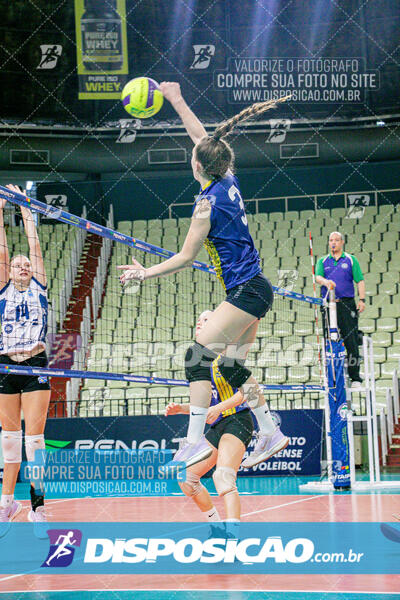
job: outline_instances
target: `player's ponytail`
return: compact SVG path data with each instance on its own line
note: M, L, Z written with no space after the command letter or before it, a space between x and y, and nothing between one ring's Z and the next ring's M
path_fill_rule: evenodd
M290 95L275 100L271 100L254 104L219 125L212 135L202 139L196 146L196 158L200 163L203 169L204 176L208 178L215 179L223 177L226 173L228 169L233 170L234 157L234 153L231 147L223 138L230 134L236 125L248 119L259 115L274 107L279 103L284 102L290 98Z
M217 141L230 134L237 124L251 118L259 115L275 107L279 103L285 102L291 96L286 96L279 99L256 103L245 109L236 115L219 125L211 137Z

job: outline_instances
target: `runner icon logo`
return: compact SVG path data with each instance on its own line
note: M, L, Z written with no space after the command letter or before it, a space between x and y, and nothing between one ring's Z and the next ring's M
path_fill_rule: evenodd
M69 566L72 562L74 557L75 548L80 546L82 539L82 531L75 529L52 529L47 531L50 542L50 546L48 554L44 562L40 567L49 567L56 568Z

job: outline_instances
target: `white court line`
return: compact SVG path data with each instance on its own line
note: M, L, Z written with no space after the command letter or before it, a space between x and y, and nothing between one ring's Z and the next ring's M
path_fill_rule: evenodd
M81 499L83 498L70 498L66 499L54 500L45 501L45 506L52 504L63 502L65 502L73 500ZM26 510L31 508L30 503L28 503L27 506L23 506L22 509L22 510Z
M268 511L273 510L294 504L303 502L314 499L324 497L320 495L312 496L274 506L265 508L260 510L248 513L242 514L243 517ZM81 498L70 498L46 501L46 505L54 504L76 500L91 500L95 499L104 500L109 500L110 497L104 498L106 497L83 497ZM155 496L158 498L166 498L163 496ZM30 508L29 507L22 507L24 508ZM114 497L117 498L122 498L120 497Z
M0 582L19 577L26 575L30 575L29 574L21 573L22 574L17 574L9 576L2 578L0 578ZM9 592L0 592L0 594L5 593L11 593ZM14 592L17 593L21 593L19 592ZM25 590L22 591L26 591L26 588Z
M317 496L313 496L290 502L266 508L248 513L243 514L242 516L244 517L249 516L263 512L273 510L287 506L294 504L303 502L323 497L323 496L319 495Z

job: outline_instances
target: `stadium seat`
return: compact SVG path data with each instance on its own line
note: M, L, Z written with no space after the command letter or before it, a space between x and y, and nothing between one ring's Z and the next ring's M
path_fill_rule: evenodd
M174 386L170 388L169 397L170 401L183 403L188 402L189 402L190 397L189 392L189 387L186 387Z
M398 362L392 361L388 361L384 363L383 363L381 367L381 374L382 378L392 378L394 372L396 369L399 373L399 366ZM389 357L392 358L392 356Z
M386 332L377 332L372 335L374 346L378 346L388 348L391 344L391 337L390 333Z
M379 287L379 294L386 294L392 296L396 296L398 287L396 282L385 281L387 282L379 284L378 289Z
M289 367L288 370L288 379L296 384L300 384L307 383L309 379L309 372L307 367Z
M300 220L304 222L310 220L311 220L315 217L315 213L316 214L314 210L302 210L300 213Z
M394 206L391 204L382 204L378 206L378 214L381 216L391 215L394 211Z
M299 219L299 213L300 212L291 210L284 213L284 220L287 221L297 222Z
M314 314L308 316L313 320L308 322L299 320L296 321L294 325L294 334L300 336L311 336L314 332Z
M273 335L278 337L282 337L291 336L293 332L291 323L285 322L286 321L282 321L280 322L275 322L273 325Z
M397 323L395 318L387 317L385 318L381 318L377 320L377 331L380 331L393 332L397 331Z
M374 351L374 361L380 363L384 363L386 360L386 348L381 346L375 345L374 343L373 353Z
M281 212L271 212L273 213L269 213L269 223L277 223L283 221L283 213Z
M371 334L375 332L376 330L376 324L375 319L369 318L364 318L361 316L359 323L359 327L361 331L365 334Z
M379 303L380 299L379 297L375 297L372 304L369 304L367 299L365 314L364 312L363 314L364 314L370 318L376 319L380 316L380 312Z
M281 384L286 383L287 379L286 370L285 368L273 367L275 368L271 367L266 370L266 377L265 384Z
M392 345L390 348L390 358L394 360L399 361L400 361L400 345ZM399 362L397 362L397 367L399 374L400 372L400 366Z

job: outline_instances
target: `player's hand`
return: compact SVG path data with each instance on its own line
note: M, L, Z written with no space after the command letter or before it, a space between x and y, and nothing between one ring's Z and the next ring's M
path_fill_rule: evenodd
M365 310L366 306L365 307L365 302L361 301L359 301L357 305L357 309L359 313L361 313Z
M326 287L331 290L335 288L336 287L336 283L332 280L326 280L327 284Z
M173 402L172 402L168 404L165 409L165 414L166 418L168 416L179 414L181 413L181 405Z
M7 184L5 187L12 191L17 193L26 195L26 191L24 190L22 191L19 186L18 186L11 184ZM2 198L0 198L0 208L4 208L7 202L7 200Z
M172 104L182 99L182 96L180 88L180 84L176 82L160 82L160 90L165 98Z
M131 280L144 281L146 278L146 269L132 256L132 265L120 265L116 268L125 272L120 276L120 281L122 285Z
M216 405L214 406L209 407L207 414L206 422L211 425L219 416L221 412L220 408Z

